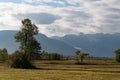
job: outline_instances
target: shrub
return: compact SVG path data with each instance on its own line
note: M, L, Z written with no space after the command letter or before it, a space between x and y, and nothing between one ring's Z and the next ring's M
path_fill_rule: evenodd
M119 62L120 64L120 49L116 49L118 50L115 50L115 58L116 62Z
M43 60L63 60L64 56L60 54L56 53L50 53L44 52L40 54L40 58Z
M6 48L2 48L4 49L0 49L0 61L5 62L8 58L8 53Z
M17 51L15 52L9 56L9 63L10 67L16 68L20 68L31 69L36 67L34 66L33 65L29 59L28 59L27 55L26 55L19 51Z

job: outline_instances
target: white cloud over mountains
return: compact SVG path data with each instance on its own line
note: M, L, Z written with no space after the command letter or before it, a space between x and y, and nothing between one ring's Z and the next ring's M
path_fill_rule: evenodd
M120 32L120 1L118 0L21 0L21 3L9 2L0 2L0 9L1 13L0 14L0 30L16 30L20 29L21 24L21 20L28 17L29 18L39 27L39 31L49 36L62 36L68 34L79 34L80 32L87 33L111 33Z

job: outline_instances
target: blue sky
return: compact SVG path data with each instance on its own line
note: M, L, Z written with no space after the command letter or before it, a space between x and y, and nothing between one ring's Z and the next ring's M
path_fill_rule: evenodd
M0 0L0 2L10 2L17 3L21 3L23 1L21 0Z
M30 18L34 24L35 24L39 27L39 31L42 33L47 35L48 36L63 36L69 34L78 34L81 32L88 34L99 33L113 33L120 32L120 1L118 0L0 0L0 30L20 30L21 24L21 20L25 18Z

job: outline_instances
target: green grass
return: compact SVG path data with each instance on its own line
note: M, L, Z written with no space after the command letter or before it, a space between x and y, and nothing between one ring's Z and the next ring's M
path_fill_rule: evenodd
M0 80L120 80L120 65L114 63L114 65L112 65L113 63L105 65L104 63L104 65L99 63L99 65L76 65L75 66L74 61L35 61L35 65L41 69L16 69L5 67L4 66L1 62L0 67Z

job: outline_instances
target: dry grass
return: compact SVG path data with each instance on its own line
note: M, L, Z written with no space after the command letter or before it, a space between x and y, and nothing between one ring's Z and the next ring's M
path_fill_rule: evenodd
M1 62L0 67L0 80L120 80L120 65L114 63L114 65L112 65L113 63L108 65L107 63L107 65L103 64L95 65L76 65L75 66L74 61L35 61L35 65L41 69L13 69L5 67L4 66Z

